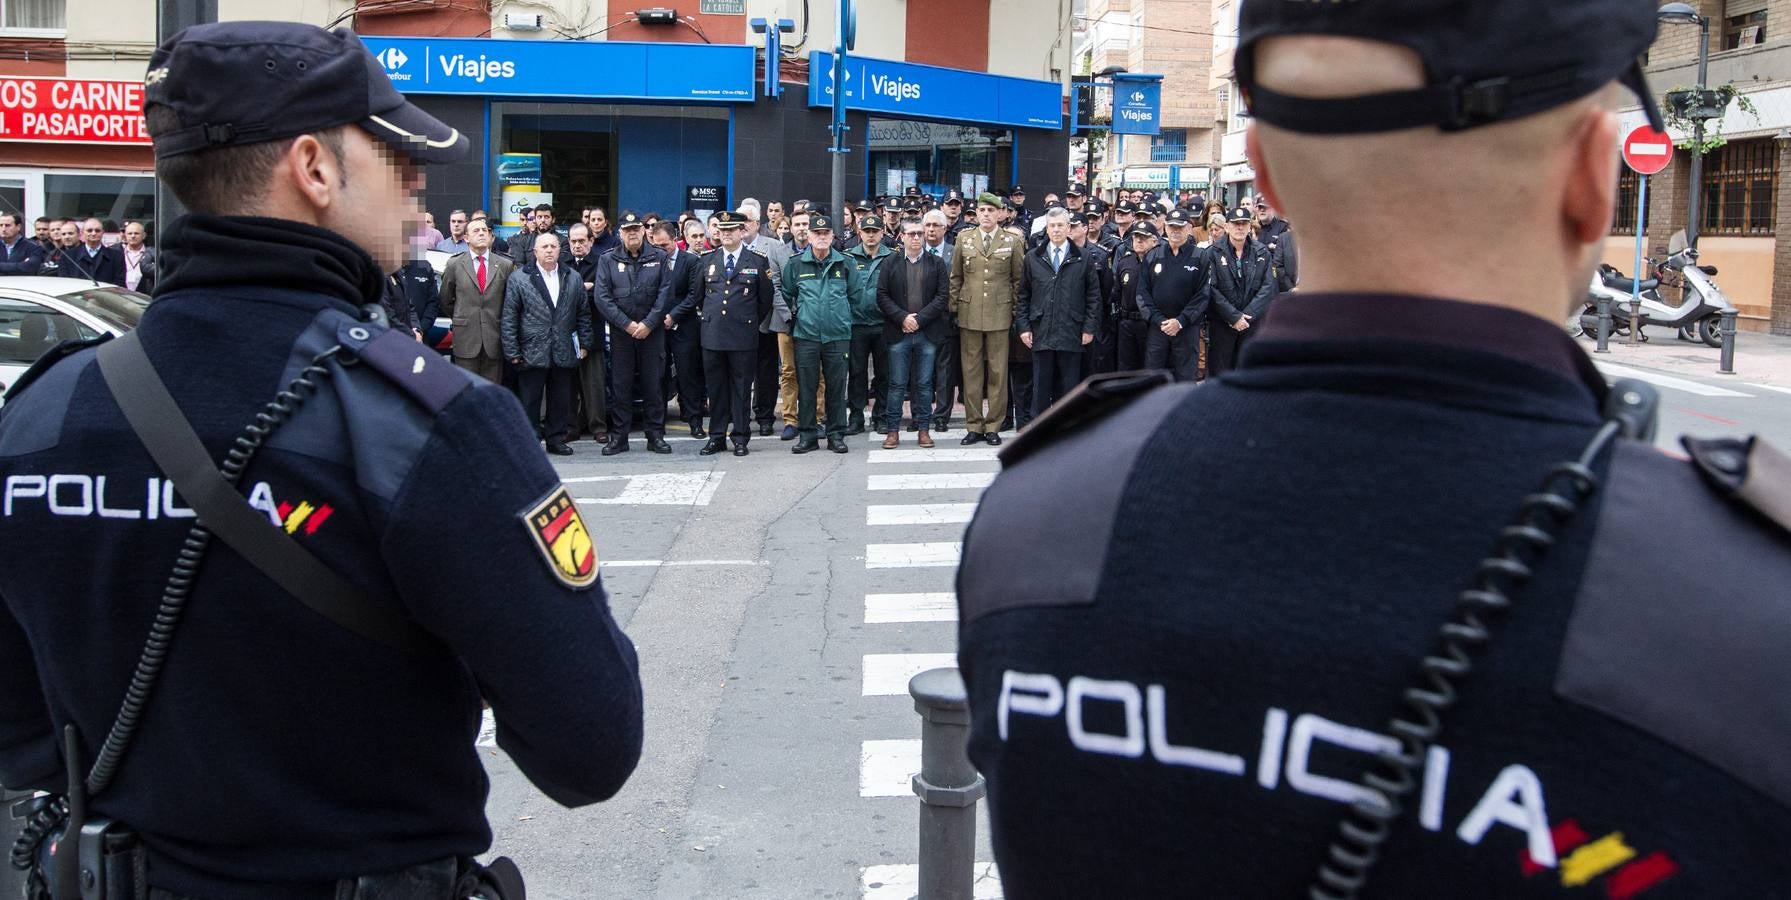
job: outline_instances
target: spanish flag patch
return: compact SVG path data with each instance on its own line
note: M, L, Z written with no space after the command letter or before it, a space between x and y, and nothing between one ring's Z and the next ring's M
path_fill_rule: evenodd
M545 498L522 513L521 519L553 574L568 587L585 588L596 582L599 566L598 557L594 542L584 523L575 503L564 486L555 487Z

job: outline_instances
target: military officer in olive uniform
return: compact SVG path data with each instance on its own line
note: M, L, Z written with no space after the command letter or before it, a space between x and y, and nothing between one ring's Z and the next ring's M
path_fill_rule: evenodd
M770 261L763 255L744 246L746 217L736 212L721 211L711 219L721 235L722 246L702 256L699 271L699 287L685 302L695 306L701 325L702 352L711 411L710 438L699 454L707 456L722 452L731 437L735 456L746 456L752 428L750 399L757 362L760 324L785 307L783 299L773 285Z
M1015 297L1023 270L1024 242L998 226L998 217L1006 204L996 194L984 192L977 197L977 228L961 232L955 245L950 280L950 312L958 318L960 355L966 411L966 434L960 444L971 445L983 440L992 445L1000 445L999 426L1008 409L1006 376Z

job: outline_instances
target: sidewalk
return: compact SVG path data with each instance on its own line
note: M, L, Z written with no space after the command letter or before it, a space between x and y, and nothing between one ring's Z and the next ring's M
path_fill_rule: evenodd
M1677 340L1674 330L1662 327L1649 327L1644 332L1651 340L1636 347L1627 346L1626 338L1612 337L1608 354L1591 354L1596 361L1643 367L1680 376L1695 376L1791 388L1791 337L1742 331L1736 335L1735 376L1718 375L1720 351L1702 343ZM1590 353L1595 343L1581 339L1582 346Z

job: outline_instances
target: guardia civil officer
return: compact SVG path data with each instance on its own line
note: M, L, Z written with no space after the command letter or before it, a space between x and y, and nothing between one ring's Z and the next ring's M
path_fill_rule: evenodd
M645 223L636 211L628 210L617 220L622 243L599 258L595 295L596 308L612 329L611 376L615 402L611 412L616 426L601 455L611 456L628 451L635 398L642 401L647 448L662 455L674 452L664 437L665 406L662 379L666 351L664 319L672 304L674 277L672 261L665 253L645 240Z
M1240 207L1229 213L1225 233L1216 237L1205 255L1211 263L1210 348L1208 363L1210 374L1222 374L1237 366L1240 353L1246 341L1254 337L1263 317L1278 294L1275 254L1252 235L1253 212L1248 208ZM1169 213L1173 220L1178 210Z
M735 456L746 456L752 431L751 396L757 365L760 325L785 303L773 284L769 259L743 245L747 220L744 215L724 210L713 217L723 244L700 258L698 269L699 286L690 297L701 325L701 342L711 410L709 441L699 453L710 456L725 450L731 438Z
M539 789L566 807L611 797L632 772L641 750L642 709L635 651L609 613L592 538L513 395L370 318L384 272L403 260L407 225L421 217L422 166L461 159L467 138L405 101L354 34L293 23L237 22L189 27L154 51L145 80L146 117L161 180L190 212L161 231L165 275L139 329L124 339L56 348L15 384L0 411L0 684L0 781L11 788L86 795L30 812L25 854L108 898L492 897L473 858L490 848L486 776L475 746L484 698L496 719L496 742ZM112 855L106 889L59 866L92 852Z
M1136 305L1151 329L1146 334L1144 368L1168 369L1177 381L1194 381L1199 357L1200 326L1206 319L1208 306L1213 298L1213 259L1191 239L1193 221L1187 210L1176 208L1167 214L1164 241L1145 263L1136 292Z
M1385 0L1367 3L1243 2L1236 71L1254 123L1247 138L1262 194L1302 228L1301 290L1272 304L1237 368L1197 388L1123 374L1092 382L1013 442L968 531L958 578L960 661L970 704L969 756L986 779L995 859L1008 897L1189 896L1236 898L1782 898L1791 882L1791 653L1791 478L1791 458L1757 440L1686 441L1687 460L1619 435L1648 436L1653 390L1640 382L1607 383L1560 326L1601 253L1617 204L1620 82L1640 94L1647 119L1662 124L1637 62L1656 34L1655 4L1641 0ZM1673 553L1645 553L1666 521L1720 556L1694 573ZM1400 223L1399 263L1361 252L1362 222Z

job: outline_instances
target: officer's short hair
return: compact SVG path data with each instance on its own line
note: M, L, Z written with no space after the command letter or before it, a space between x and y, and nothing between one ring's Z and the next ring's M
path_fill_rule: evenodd
M947 218L941 210L936 208L927 211L922 217L922 224L931 224L946 225Z
M1060 207L1053 207L1045 216L1047 223L1054 221L1061 220L1067 223L1071 217L1067 209Z
M536 238L534 243L537 247L545 240L550 239L555 243L556 247L560 244L559 238L557 233L552 231L542 231Z
M660 234L670 239L675 240L681 237L677 223L670 220L661 219L653 224L650 229L650 233Z
M591 236L589 227L582 222L578 222L571 225L568 231L568 237L569 241L578 239L580 231L584 231L585 239L589 240Z
M22 226L22 221L19 215L13 212L7 211L0 211L0 219L10 219L13 225L18 226Z
M250 144L226 145L156 159L156 176L190 212L209 214L245 214L255 211L266 197L268 182L275 167L298 137L293 137ZM152 104L145 109L145 120L151 137L176 131L183 127L175 112L164 104ZM333 154L339 165L344 165L344 131L355 125L340 125L313 135Z
M553 211L553 207L549 204L543 203L534 207L534 212L539 213L546 212L552 215Z

